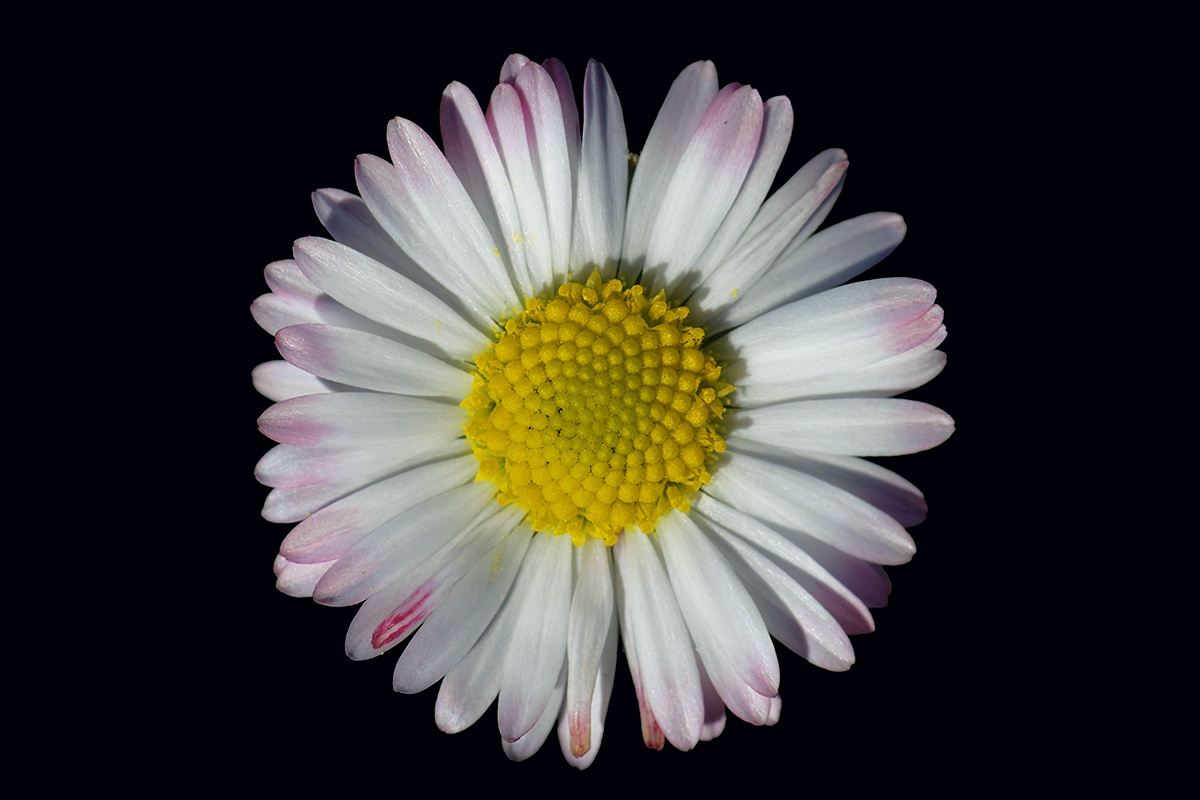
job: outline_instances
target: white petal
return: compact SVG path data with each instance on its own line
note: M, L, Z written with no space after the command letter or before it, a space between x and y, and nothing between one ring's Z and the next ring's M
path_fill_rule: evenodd
M457 458L434 462L399 474L362 489L308 516L291 530L280 545L280 554L299 564L340 558L347 550L372 531L418 503L472 481L479 463L472 453Z
M571 173L571 185L577 187L580 156L580 142L581 138L579 113L571 80L565 66L557 59L551 58L543 62L543 67L551 77L557 90L563 118L563 122Z
M525 259L525 248L509 234L520 229L519 215L508 176L482 111L470 89L455 81L443 93L440 116L445 154L480 213L517 285L525 296L533 295L533 285Z
M681 277L691 269L723 222L741 188L760 143L763 118L763 104L757 91L744 85L731 92L720 92L707 111L682 157L663 198L647 248L645 268L651 296L660 288L677 286Z
M821 554L831 549L813 540L802 540L802 547L770 526L719 501L707 494L702 494L693 506L700 523L712 529L735 534L767 555L826 609L848 633L864 633L874 630L873 618L865 602L821 564L811 551L816 550Z
M373 531L349 549L321 580L314 593L314 599L323 605L342 606L355 604L388 585L407 569L426 560L463 531L473 526L482 512L493 513L495 486L476 482L447 491L415 505Z
M274 404L259 417L258 424L263 434L280 443L310 447L378 446L385 443L420 448L460 436L467 417L463 409L448 403L422 398L371 392L339 392L299 397Z
M273 522L298 522L319 509L360 488L383 478L420 465L457 457L470 452L469 444L462 437L437 442L425 449L407 449L388 444L372 447L316 448L279 445L268 452L255 468L255 476L260 482L276 488L268 495L262 513L263 517Z
M770 727L778 723L781 713L781 697L777 695L771 699L771 711L767 723Z
M388 124L387 134L389 153L398 176L400 192L385 197L363 195L374 215L406 252L429 274L486 317L508 310L519 302L505 271L493 254L495 245L478 212L449 163L426 132L410 121L398 117ZM378 210L372 200L380 201Z
M283 555L277 555L274 564L274 572L277 578L276 587L280 592L293 597L311 597L316 584L329 568L333 565L333 561L300 564L288 560Z
M767 444L752 442L740 437L734 437L736 451L777 461L851 493L883 511L906 527L911 527L924 521L928 509L922 494L915 486L896 473L862 458L847 456L827 455L789 450L778 442Z
M373 592L365 601L349 627L346 638L346 652L351 659L360 660L374 657L403 642L440 603L465 575L490 554L503 536L511 531L515 522L513 514L488 508L483 515L454 536L437 551L427 558L415 557L399 565L387 579L388 584Z
M923 385L937 376L946 365L946 354L935 349L946 339L946 327L940 324L929 339L906 352L888 358L866 367L816 376L800 385L792 384L781 384L759 393L777 400L798 398L839 397L889 397L906 392ZM927 314L929 325L941 319L943 313L940 306L934 305ZM926 325L926 319L917 324Z
M326 294L302 274L296 260L289 260L270 263L265 270L266 281L273 291L256 299L251 306L251 315L260 326L273 336L280 328L295 324L314 323L330 324L383 334L395 332L349 309Z
M614 276L620 257L625 221L626 198L629 181L628 146L622 109L613 84L603 66L593 60L588 65L584 85L584 127L575 205L575 225L572 240L572 269L585 279L588 264L600 269L605 277Z
M568 763L581 770L587 768L595 759L603 738L604 724L611 695L616 669L617 645L619 638L615 604L610 610L610 618L587 716L587 727L583 727L583 717L577 711L573 713L569 705L564 702L559 722L558 733L561 751ZM576 668L568 662L568 670Z
M708 312L720 309L737 301L743 291L755 284L840 182L848 162L842 161L830 165L813 186L795 198L791 204L784 207L766 203L755 220L757 231L754 235L744 237L728 258L718 265L704 287L705 296L696 305ZM785 186L776 197L784 193L790 186Z
M565 660L560 669L559 675L539 718L529 731L517 740L511 742L501 737L501 746L508 758L514 761L522 761L534 755L544 743L561 714L562 703L566 688L567 666Z
M363 199L349 192L336 189L322 189L313 193L312 199L317 216L334 240L363 254L395 270L433 294L448 295L440 284L427 275L396 243L374 217Z
M557 274L564 274L568 268L573 210L574 188L564 118L557 87L547 71L540 65L530 62L521 69L513 83L520 97L525 113L528 142L533 165L546 205L546 213L551 243L551 262Z
M567 646L569 668L565 711L574 741L570 749L578 757L590 750L591 712L608 630L613 620L615 608L611 558L607 547L598 539L590 537L578 551L578 575L570 611Z
M844 221L816 234L786 255L776 260L762 278L740 293L737 301L717 314L710 324L713 329L722 330L743 324L779 306L841 284L869 269L895 249L904 237L906 227L900 215L876 212Z
M528 526L520 524L518 509L514 512L518 519L507 536L457 584L443 601L429 616L405 649L395 668L392 687L398 692L413 693L423 690L442 678L469 652L492 621L509 591L524 558L532 533Z
M256 366L252 372L252 382L256 390L273 401L277 402L310 394L334 392L333 385L284 361L271 361Z
M882 398L845 398L820 400L803 400L751 409L740 409L730 420L727 439L736 437L775 446L786 451L859 456L889 456L913 453L932 448L946 440L954 430L953 420L944 412L930 405L916 401Z
M273 488L298 488L333 483L341 484L360 479L362 485L399 471L407 464L413 466L436 458L414 459L412 452L404 452L391 444L373 447L337 447L319 448L281 444L269 450L257 464L254 473L257 481ZM435 446L430 452L440 453L441 447ZM467 448L460 445L457 455Z
M760 235L766 227L780 216L786 214L788 209L795 208L798 201L806 195L810 196L825 182L833 169L838 178L824 190L817 193L822 199L812 207L805 207L806 220L815 215L832 193L844 174L848 159L844 150L832 148L824 151L813 158L802 167L776 192L765 202L743 234L741 244Z
M803 532L852 556L879 564L896 564L908 562L916 549L906 530L889 516L851 494L806 474L777 463L737 452L731 448L725 454L720 468L709 485L707 493L776 527Z
M697 285L702 285L718 266L724 262L742 237L751 221L759 211L774 179L787 147L793 129L794 115L790 101L785 97L773 97L763 104L762 134L756 153L737 197L717 232L694 265Z
M702 663L697 664L704 696L705 712L705 722L701 732L700 741L711 741L719 736L723 732L726 723L725 704L713 684Z
M502 66L499 79L499 83L512 83L522 68L528 63L529 59L523 55L519 54L512 54L506 58Z
M681 159L710 104L718 93L717 74L711 61L699 61L688 66L674 81L650 131L640 155L630 186L621 270L631 270L625 277L631 280L643 266L651 237L663 198Z
M512 190L518 213L519 227L505 233L514 246L523 248L525 261L535 292L539 293L548 289L554 280L554 258L545 198L538 179L530 149L522 102L517 90L508 84L500 84L493 92L486 113L488 127L503 162Z
M854 662L853 650L848 637L834 616L815 598L773 561L748 544L714 524L708 529L754 598L771 635L795 652L817 666L836 671L847 670Z
M686 514L670 513L658 520L656 541L662 552L670 580L696 649L713 684L725 704L741 718L756 724L764 723L769 706L761 701L778 692L779 669L775 651L762 617L741 582L717 549Z
M516 583L489 626L468 653L446 675L441 684L435 706L435 722L442 731L449 733L460 732L473 724L496 699L500 686L503 662L509 650L521 603L517 596L520 586L520 573Z
M493 252L495 246L482 221L454 172L437 150L440 164L432 169L441 171L437 178L416 174L421 155L408 154L400 159L407 167L403 173L391 163L370 155L360 155L355 164L357 186L373 216L397 244L427 276L427 280L402 279L441 305L454 309L454 313L478 328L489 326L493 315L505 312L510 304L497 283L500 279L507 281L506 271ZM389 127L389 146L398 148L411 141ZM424 287L432 279L441 289L432 292ZM348 303L358 310L363 301ZM387 275L378 279L397 283ZM446 243L458 237L456 247ZM462 213L463 219L445 215Z
M336 300L372 320L438 346L448 355L464 359L473 357L489 343L488 337L481 331L467 324L459 314L427 291L388 267L340 244L310 236L297 241L294 250L297 263L306 276Z
M527 573L523 573L522 605L513 634L513 646L509 651L503 666L497 717L501 736L508 741L515 741L526 734L542 716L566 656L568 626L573 580L571 559L573 546L569 536L536 536L526 558Z
M296 325L281 329L276 335L277 348L288 362L316 376L350 386L382 392L461 399L471 392L472 377L465 368L455 367L427 353L374 334L326 325Z
M264 278L271 292L279 295L314 299L322 294L323 290L303 274L297 262L293 259L286 259L269 263L264 270Z
M929 284L911 279L896 278L861 282L833 289L779 308L735 330L714 343L714 351L729 365L724 377L737 387L736 403L740 406L760 405L797 396L804 381L826 374L861 369L907 351L930 339L941 325L940 315L931 315L935 291Z
M646 705L663 736L680 750L690 750L698 741L704 721L704 703L691 639L663 565L648 537L634 529L621 535L613 549L616 561L617 591L625 648L633 670L636 664L635 687L639 689L639 701ZM650 745L652 736L647 736L644 719L644 735Z

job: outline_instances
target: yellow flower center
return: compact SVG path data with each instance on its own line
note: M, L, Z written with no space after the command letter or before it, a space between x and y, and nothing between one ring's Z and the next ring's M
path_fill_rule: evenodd
M585 284L567 282L550 299L528 298L523 314L506 321L495 345L477 356L473 391L461 404L474 412L465 429L479 462L477 479L494 481L501 505L515 503L528 512L533 530L570 535L577 546L593 535L612 545L622 530L634 526L649 534L660 516L672 508L688 511L690 494L709 481L711 460L726 448L717 428L725 409L722 398L734 389L720 379L721 370L712 356L700 349L705 331L684 325L687 307L670 307L663 293L648 301L641 285L624 286L620 280L603 281L594 271Z

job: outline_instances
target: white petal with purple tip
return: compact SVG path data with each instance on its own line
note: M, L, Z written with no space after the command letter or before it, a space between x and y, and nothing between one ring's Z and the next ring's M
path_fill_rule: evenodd
M663 564L648 537L635 533L620 537L613 550L616 561L617 588L622 630L627 650L635 650L641 685L641 694L666 739L679 750L690 750L698 741L704 721L704 703L691 640Z
M688 66L674 81L649 133L639 157L629 189L622 262L637 271L643 266L659 209L680 161L718 90L716 70L711 61L699 61ZM626 280L636 277L636 272L626 273L623 266L622 275Z
M802 244L776 260L762 278L739 293L738 301L718 313L713 320L715 329L721 330L743 324L781 305L842 284L878 263L902 241L907 228L899 215L877 212L841 222L814 235Z
M646 290L652 295L665 286L674 286L703 253L737 197L758 149L763 121L763 103L757 91L744 85L731 92L719 94L703 117L664 193L647 248L645 268L652 279Z
M706 494L702 494L695 506L699 516L698 523L720 534L731 533L752 544L760 551L768 556L833 615L848 633L865 633L874 629L874 623L867 604L841 582L814 557L811 548L802 547L770 526L727 505Z
M281 544L280 553L295 562L306 563L340 558L347 550L371 532L408 509L442 492L471 482L477 472L477 461L472 453L461 457L438 461L396 475L362 489L314 513L295 526Z
M277 348L288 362L319 377L353 387L388 393L453 398L465 397L471 390L471 376L465 367L457 367L415 348L374 334L328 325L296 325L281 329L276 335Z
M755 509L754 515L776 527L782 526L805 533L852 556L878 564L899 564L909 561L916 550L911 537L894 519L854 496L808 475L773 462L736 452L731 449L727 452L721 469L714 477L707 492L725 503Z
M749 595L721 554L688 516L680 513L669 513L658 521L656 542L662 552L671 584L699 656L718 693L736 715L753 723L762 724L768 707L761 700L778 692L779 670L774 648L762 619Z
M316 588L314 598L321 604L335 606L351 605L362 601L404 573L408 569L430 557L461 532L470 528L483 513L491 514L500 507L492 502L494 491L484 484L473 483L445 492L412 507L373 531L349 549L323 578Z

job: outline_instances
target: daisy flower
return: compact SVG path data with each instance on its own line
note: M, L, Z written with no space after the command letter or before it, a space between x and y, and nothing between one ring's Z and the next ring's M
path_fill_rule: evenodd
M290 259L267 265L268 292L251 309L284 357L254 370L255 387L274 402L258 423L276 444L257 465L256 477L271 488L262 514L270 521L294 524L274 565L280 591L335 606L361 604L345 639L351 659L373 658L407 641L393 673L397 692L418 692L440 681L435 722L450 733L474 724L495 701L503 749L514 760L529 757L555 731L566 760L583 769L598 753L621 645L632 675L646 745L687 749L722 732L727 710L753 724L772 724L780 717L779 670L772 637L821 668L844 671L855 660L848 634L867 633L891 586L882 566L907 562L915 548L905 528L923 521L927 508L918 489L865 457L910 453L938 445L954 430L944 411L894 396L932 379L944 366L942 313L932 286L915 279L850 280L883 258L905 235L900 216L874 212L816 232L839 194L848 162L841 150L823 151L767 197L793 128L792 105L735 82L720 88L711 62L692 63L675 79L639 156L629 154L621 104L604 66L588 63L580 110L562 63L507 59L484 111L467 87L453 82L441 97L442 148L416 124L397 118L386 129L390 161L363 154L355 164L358 192L316 191L313 205L331 238L300 238Z

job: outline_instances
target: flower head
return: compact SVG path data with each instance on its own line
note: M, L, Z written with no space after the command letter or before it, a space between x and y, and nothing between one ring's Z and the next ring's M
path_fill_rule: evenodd
M840 149L823 152L767 197L792 130L791 104L735 83L719 88L712 63L693 63L674 82L639 157L629 155L620 102L605 68L591 61L585 74L582 118L563 65L511 56L484 112L466 87L451 83L441 101L442 148L414 124L398 118L387 127L391 162L361 155L355 165L359 195L322 189L313 202L332 239L301 238L291 259L267 266L268 293L251 309L286 359L258 366L254 384L275 402L258 424L277 444L259 463L255 475L272 489L262 514L271 521L294 523L275 565L280 590L331 605L362 604L346 636L349 656L369 659L407 641L393 676L396 691L417 692L441 680L435 716L443 731L463 730L496 700L503 747L514 760L534 754L555 727L566 759L585 768L598 752L620 641L632 672L647 746L688 748L721 732L726 709L754 724L772 724L781 712L773 637L820 667L841 671L854 661L848 634L868 632L890 586L879 565L905 563L915 550L905 528L923 520L926 506L915 486L863 457L905 454L938 445L954 430L949 416L925 404L893 398L934 378L944 365L942 313L928 284L904 278L844 284L891 252L906 230L895 214L868 214L815 233L840 191L848 160Z

